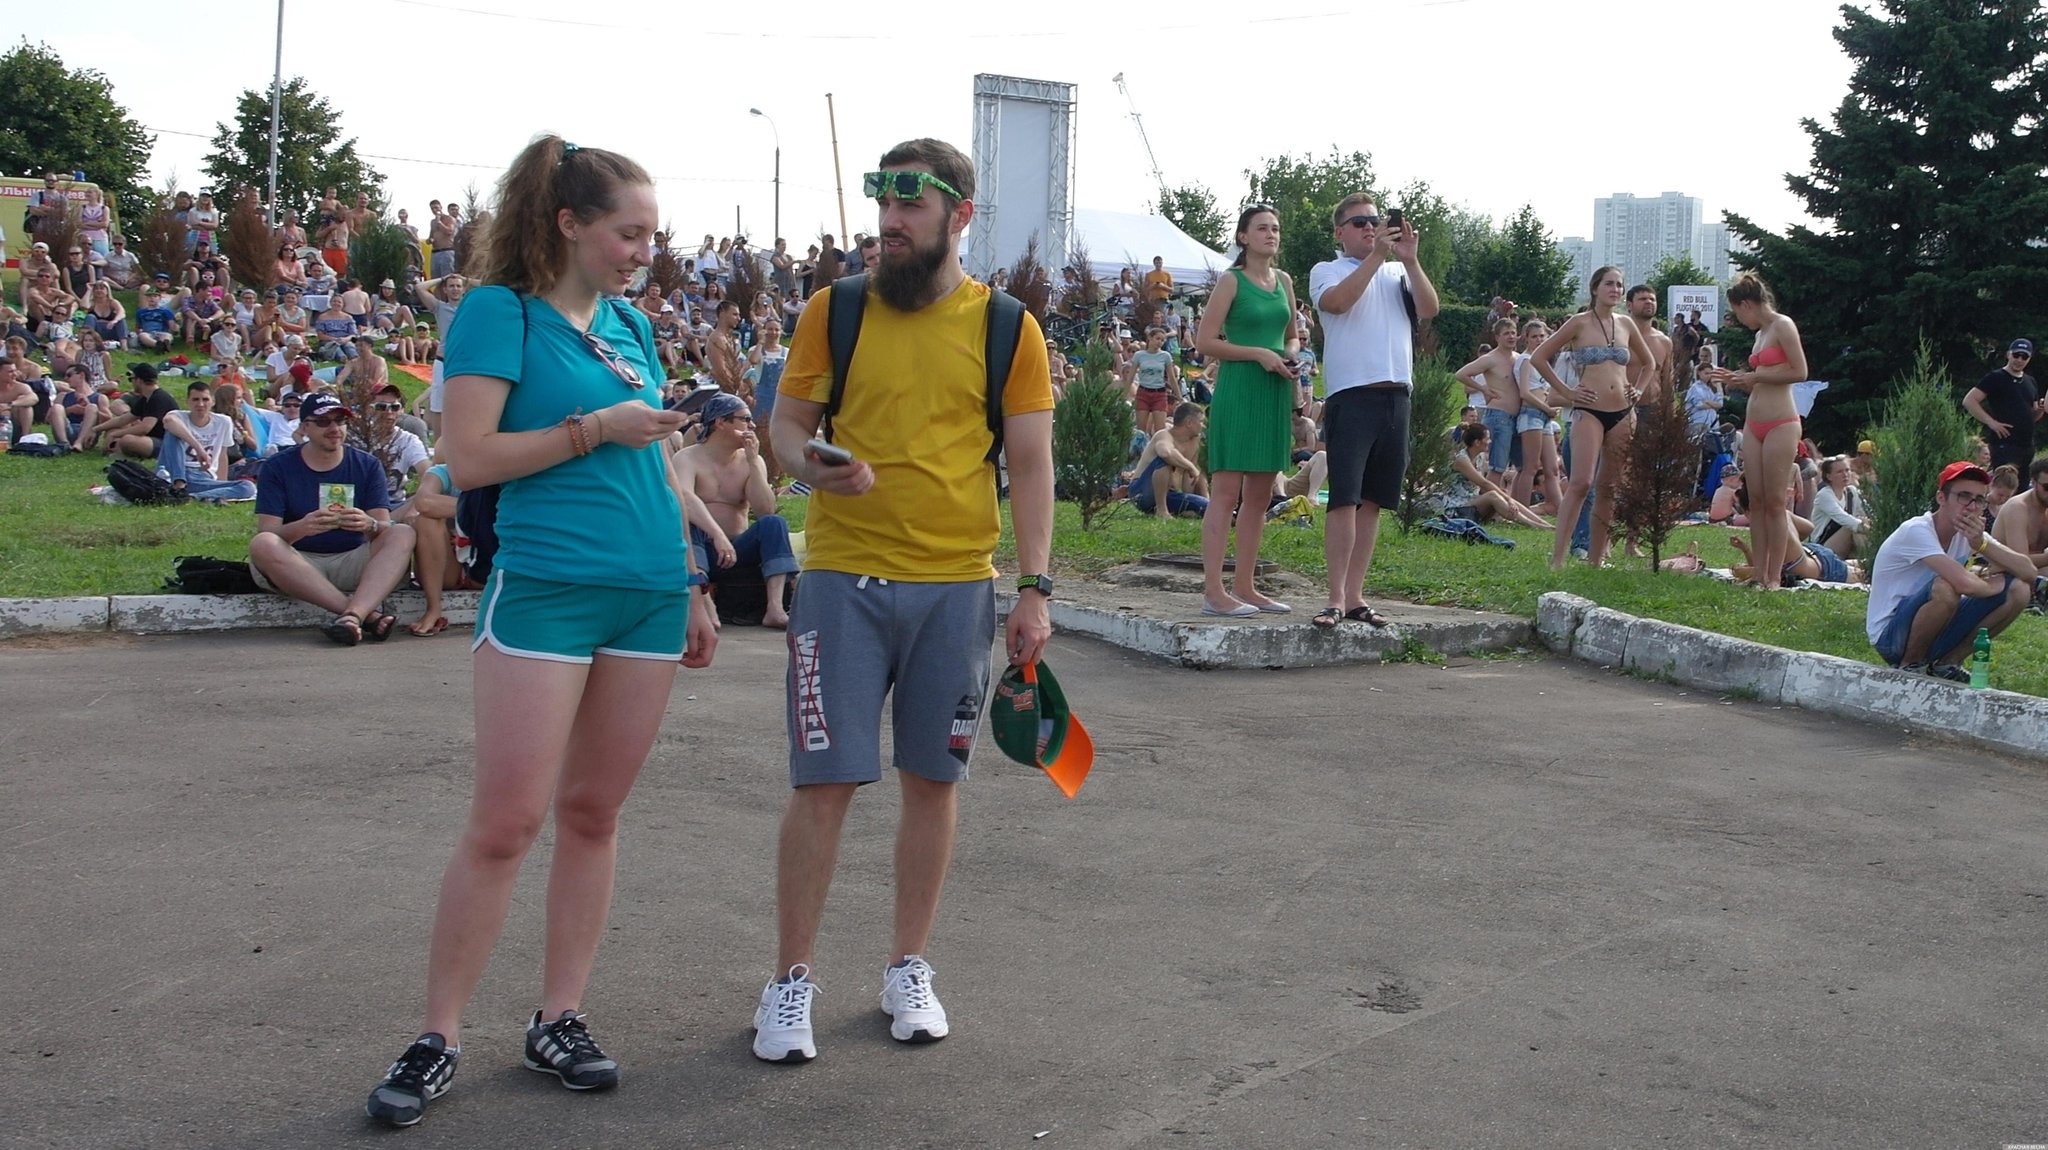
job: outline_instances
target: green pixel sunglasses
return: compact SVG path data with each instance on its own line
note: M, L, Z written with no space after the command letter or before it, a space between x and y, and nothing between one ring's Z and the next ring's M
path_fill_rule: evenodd
M879 171L865 174L863 178L863 193L866 197L881 200L886 190L893 193L898 200L915 200L922 197L927 184L958 200L965 200L969 197L931 173L919 171Z

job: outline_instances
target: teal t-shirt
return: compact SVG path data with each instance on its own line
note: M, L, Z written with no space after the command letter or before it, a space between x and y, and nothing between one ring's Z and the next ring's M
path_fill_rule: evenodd
M565 583L668 591L688 586L680 507L667 479L663 443L636 451L608 441L591 453L504 484L495 523L500 547L495 564L519 575ZM645 386L634 390L585 343L580 332L544 300L518 296L504 286L472 289L461 302L446 338L446 376L480 375L511 383L498 429L509 433L555 427L578 409L587 414L629 399L659 407L665 377L653 347L651 327L643 316L614 300L601 299L591 328L637 369Z

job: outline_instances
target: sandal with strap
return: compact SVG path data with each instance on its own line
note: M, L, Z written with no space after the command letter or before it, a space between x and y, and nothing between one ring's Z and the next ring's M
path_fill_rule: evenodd
M351 611L339 614L321 628L322 633L335 642L344 646L355 646L363 639L362 619Z
M1334 628L1343 617L1342 609L1333 605L1320 610L1311 617L1311 622L1315 627L1327 629Z
M1384 627L1390 624L1390 620L1368 605L1362 605L1344 612L1343 616L1344 620L1365 622L1374 627Z
M390 614L373 611L363 618L363 637L369 641L380 643L388 639L397 625L397 616Z

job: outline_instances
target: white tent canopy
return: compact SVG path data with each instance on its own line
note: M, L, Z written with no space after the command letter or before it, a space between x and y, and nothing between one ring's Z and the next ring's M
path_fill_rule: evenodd
M1150 271L1153 257L1160 256L1179 288L1201 288L1208 283L1211 270L1220 276L1229 266L1229 259L1186 234L1163 216L1079 208L1075 209L1073 241L1077 247L1085 245L1094 278L1114 283L1124 268L1135 265L1141 274Z

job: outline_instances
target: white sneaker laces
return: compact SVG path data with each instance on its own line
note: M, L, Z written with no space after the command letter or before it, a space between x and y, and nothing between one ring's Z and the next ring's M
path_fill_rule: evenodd
M937 1005L931 989L932 967L920 957L915 957L903 965L892 970L891 978L893 986L905 1007L915 1010L931 1010Z
M773 983L773 999L770 1005L773 1024L778 1028L800 1027L807 1024L810 1000L821 989L808 979L808 972L797 978L792 970L792 981Z

